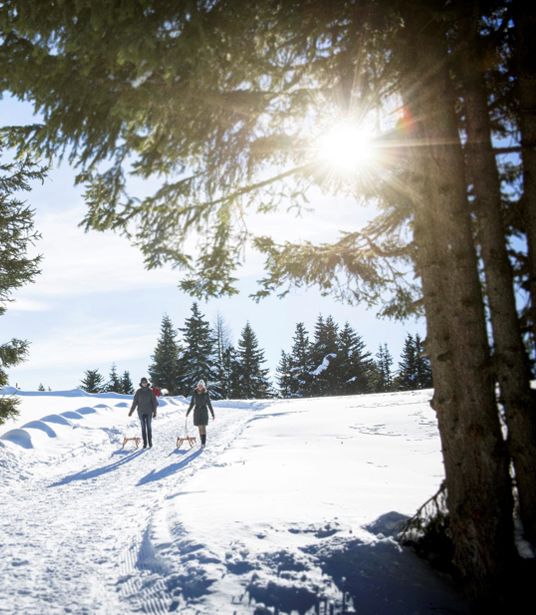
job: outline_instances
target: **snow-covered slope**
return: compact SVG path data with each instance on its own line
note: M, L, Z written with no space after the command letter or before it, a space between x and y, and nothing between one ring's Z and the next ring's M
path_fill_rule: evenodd
M0 579L0 613L157 613L178 612L186 614L357 613L364 615L396 615L467 612L455 589L390 537L400 523L437 489L443 475L439 441L434 416L428 404L431 391L318 399L215 402L216 421L209 424L207 449L175 449L175 437L184 433L186 401L181 398L164 398L153 426L154 447L148 450L122 449L123 435L138 435L138 422L127 415L131 397L114 395L89 396L81 391L36 394L17 391L21 404L19 417L0 426Z

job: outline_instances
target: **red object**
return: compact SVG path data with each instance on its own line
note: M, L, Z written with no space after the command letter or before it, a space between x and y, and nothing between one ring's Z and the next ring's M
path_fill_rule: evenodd
M152 389L153 392L156 397L162 396L161 395L161 389L158 387L157 386L153 386Z

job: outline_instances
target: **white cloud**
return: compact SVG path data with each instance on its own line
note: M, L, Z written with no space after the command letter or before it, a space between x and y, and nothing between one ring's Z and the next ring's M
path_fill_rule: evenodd
M146 357L151 353L155 342L155 336L151 333L147 333L146 329L135 325L123 325L116 322L89 321L77 322L59 325L55 331L48 331L45 338L34 340L31 345L29 359L23 364L26 370L42 369L54 367L82 367L86 369L92 366L108 365L114 362Z
M110 233L84 232L78 225L83 216L83 211L80 207L58 213L46 213L37 216L36 225L42 236L34 251L43 255L41 273L33 286L28 288L27 292L34 299L41 296L49 296L82 295L114 291L124 291L139 288L154 288L177 284L178 277L177 272L167 269L147 271L144 266L142 257L138 249L130 245L126 239Z
M28 298L22 297L16 297L14 301L7 304L7 309L11 312L40 312L47 311L51 309L51 304L33 299Z

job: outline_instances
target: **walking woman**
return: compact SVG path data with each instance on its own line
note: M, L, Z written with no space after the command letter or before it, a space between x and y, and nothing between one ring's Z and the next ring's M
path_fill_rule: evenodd
M158 402L156 397L150 387L147 378L143 377L140 382L140 387L136 392L128 416L130 417L136 408L138 409L138 415L140 420L143 440L143 448L152 447L152 434L151 419L156 417L156 410L158 406Z
M213 421L215 417L210 398L204 380L199 380L194 390L188 410L186 414L187 418L193 407L194 409L194 418L193 416L194 425L198 427L200 436L201 444L204 447L206 443L206 427L209 421L208 412L209 408Z

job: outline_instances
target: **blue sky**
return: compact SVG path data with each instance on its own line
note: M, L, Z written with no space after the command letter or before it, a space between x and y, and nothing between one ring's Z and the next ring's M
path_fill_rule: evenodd
M9 370L10 384L29 390L37 388L40 382L54 390L76 388L87 369L99 369L106 377L114 361L119 371L129 370L134 382L145 375L158 337L163 314L168 314L177 328L188 318L193 299L177 289L179 273L170 268L146 271L139 251L125 239L110 233L84 232L77 226L84 214L83 188L74 186L75 171L64 162L61 167L52 169L43 185L39 183L24 198L35 210L36 229L43 235L35 250L43 255L42 272L34 283L18 290L5 315L0 318L0 341L18 337L31 341L30 357L26 362ZM247 296L256 289L255 281L262 276L262 259L250 250L239 274L240 295L199 304L209 321L214 322L218 313L222 315L235 342L248 319L266 353L267 365L274 373L282 349L289 350L296 322L303 321L311 333L319 313L332 315L341 325L347 320L363 338L371 352L376 353L379 344L388 343L396 362L407 332L424 334L424 321L409 321L403 324L375 318L375 311L364 307L343 305L330 298L323 297L315 290L294 290L283 299L271 297L256 304ZM304 239L326 241L336 237L339 231L359 228L372 212L347 199L338 199L318 193L312 196L311 212L298 219L291 214L272 214L251 220L251 225L280 239ZM0 103L2 123L16 124L33 120L29 106L6 97Z

